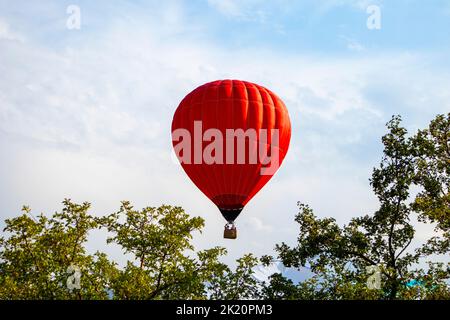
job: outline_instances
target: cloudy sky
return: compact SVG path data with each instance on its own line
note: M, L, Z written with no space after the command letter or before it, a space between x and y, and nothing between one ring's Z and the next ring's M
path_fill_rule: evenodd
M412 131L425 126L435 115L450 111L450 5L449 1L395 0L317 0L291 1L284 0L134 1L12 1L0 0L0 219L17 216L22 205L30 205L35 213L59 211L63 198L92 202L94 214L100 215L114 212L124 199L130 200L136 207L157 206L163 203L183 206L189 213L206 218L205 231L194 238L198 249L219 245L229 248L228 262L247 252L259 254L270 253L275 244L284 241L294 244L297 233L294 217L298 200L311 205L320 217L333 216L343 225L352 217L373 212L378 207L368 183L372 168L379 162L381 155L380 137L385 131L384 125L393 114L401 114L408 129ZM224 221L216 208L191 182L179 165L172 161L170 127L173 114L180 100L195 87L209 81L226 78L249 80L270 88L282 98L289 109L293 130L290 150L279 172L250 203L237 221L240 233L237 242L221 239ZM381 29L369 29L367 7L377 5L381 11ZM68 29L69 5L77 5L81 14L80 29ZM104 249L103 238L98 234L89 245L91 249ZM421 226L418 237L426 237L432 230ZM109 252L120 261L122 255L112 247Z

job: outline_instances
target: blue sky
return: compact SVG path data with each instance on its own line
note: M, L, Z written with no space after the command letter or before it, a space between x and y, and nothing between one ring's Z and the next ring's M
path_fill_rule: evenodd
M136 22L144 26L146 22L149 27L157 20L176 24L183 23L183 28L169 28L164 35L173 38L189 38L209 41L231 49L238 49L260 47L272 50L295 54L301 52L312 52L325 55L348 54L347 40L351 39L368 49L377 51L388 50L448 50L449 46L447 39L450 26L450 3L445 0L428 1L426 5L421 0L396 0L392 1L372 0L329 0L319 1L309 0L299 1L277 0L268 1L252 0L218 0L168 1L162 4L157 1L117 1L113 3L104 1L42 1L35 3L0 1L2 15L4 19L18 24L16 29L29 33L41 41L54 43L62 42L67 44L68 37L61 32L65 27L65 16L60 14L71 4L79 5L82 9L84 29L83 34L97 35L118 21ZM366 28L367 6L377 4L382 10L382 29L375 32Z
M140 207L165 203L181 205L190 213L206 218L205 232L195 238L196 245L201 248L217 245L229 247L229 261L247 252L269 253L276 242L295 242L297 231L293 221L298 200L309 203L319 216L333 216L341 223L346 223L351 217L374 212L378 202L371 192L368 182L372 168L379 162L381 154L380 136L385 132L384 125L393 114L401 114L408 129L412 131L425 126L435 115L450 111L450 64L449 59L450 1L360 0L289 1L285 0L161 1L0 1L0 176L0 215L2 219L17 215L22 205L28 204L37 212L52 212L61 208L60 203L66 196L78 201L92 201L95 214L108 214L118 208L120 200L128 199ZM224 78L242 79L259 83L273 90L284 100L290 112L293 129L291 148L283 166L271 181L249 204L237 222L241 233L237 242L227 242L221 238L223 220L215 207L192 184L178 165L171 160L170 125L172 115L180 100L195 87L206 82ZM68 30L66 8L73 3L81 9L81 30ZM369 30L366 25L368 5L378 5L381 11L381 30ZM97 234L90 243L91 249L103 249L103 234ZM419 226L419 241L432 233L432 227ZM111 254L121 260L121 254L111 247Z

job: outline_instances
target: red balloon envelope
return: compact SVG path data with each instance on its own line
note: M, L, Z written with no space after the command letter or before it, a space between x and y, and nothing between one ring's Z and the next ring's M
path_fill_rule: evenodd
M184 170L197 187L217 206L228 223L232 224L247 203L271 178L281 164L288 150L291 134L291 126L287 109L279 97L266 88L250 82L235 80L219 80L202 85L187 95L181 102L174 115L172 125L172 140L175 152Z

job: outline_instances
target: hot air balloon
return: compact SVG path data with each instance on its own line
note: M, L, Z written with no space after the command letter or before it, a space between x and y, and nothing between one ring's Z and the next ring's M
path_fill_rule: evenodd
M279 97L269 90L257 84L238 80L219 80L202 85L191 92L182 100L174 114L172 125L172 141L175 153L186 173L198 188L216 205L227 222L224 233L225 238L236 239L237 231L234 222L245 206L272 177L284 159L288 150L291 134L291 125L287 109Z

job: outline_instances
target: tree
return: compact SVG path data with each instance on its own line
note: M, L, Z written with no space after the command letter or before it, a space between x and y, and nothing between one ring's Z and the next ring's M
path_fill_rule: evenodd
M427 245L424 249L424 252L439 252L444 254L450 250L450 113L446 115L439 115L430 123L429 128L419 131L413 140L416 148L416 158L417 164L416 183L422 187L422 191L417 196L413 204L413 209L419 214L422 221L436 223L436 230L442 232L442 236L437 236L430 239Z
M90 203L76 204L67 199L63 201L64 207L62 211L48 218L42 214L34 218L28 206L23 208L24 214L18 217L6 220L6 226L4 230L7 236L0 237L0 299L107 299L109 281L117 271L115 264L109 261L105 255L97 252L93 255L87 254L84 247L89 231L97 226L95 219L87 213L90 206ZM68 286L66 281L75 280L75 270L71 271L71 266L75 266L83 275L80 279L80 285Z
M433 264L427 274L414 268L420 259L435 254L449 253L442 244L434 237L422 248L414 250L410 247L415 235L415 230L411 221L414 210L422 210L424 216L433 221L437 221L440 227L448 231L445 220L448 216L448 160L442 136L447 137L448 143L448 122L445 126L441 116L431 124L429 131L419 132L416 137L408 138L406 129L400 126L401 117L394 117L387 125L389 131L382 139L384 147L383 157L379 167L374 169L370 183L380 202L380 207L374 214L351 219L348 225L339 227L333 218L318 219L309 206L299 203L299 212L295 219L299 226L299 235L296 246L292 248L285 243L275 246L278 256L286 266L298 267L308 265L317 274L311 282L296 286L279 276L273 277L265 292L283 294L280 289L287 288L287 298L294 297L313 292L312 298L339 299L410 298L415 289L410 282L416 279L429 297L443 296L437 292L448 292L449 288L445 281L448 276L448 269L442 264ZM368 274L367 267L377 268L380 275L381 285L379 289L369 288L367 284ZM412 185L418 181L422 182L425 187L412 205L409 201ZM446 191L436 188L436 184L447 187ZM271 259L267 257L263 260L267 263Z
M227 267L218 261L218 258L226 253L225 249L218 247L193 253L194 248L190 241L194 231L200 231L204 224L204 220L199 217L190 218L181 207L166 206L145 208L140 211L133 209L129 202L123 202L120 211L100 220L100 223L104 226L114 235L107 240L121 246L125 253L132 254L133 260L128 262L125 268L119 271L111 286L114 299L205 299L207 295L205 283L209 279L220 274ZM124 222L119 221L124 217Z
M77 204L66 198L63 203L62 212L57 212L49 217L42 214L35 218L28 207L24 207L23 214L15 218L6 220L5 234L0 239L0 299L201 299L214 298L233 299L256 297L257 287L252 275L257 259L251 255L246 255L237 261L238 266L234 272L218 259L226 254L225 248L217 247L196 252L191 242L194 232L201 232L205 221L199 217L190 217L182 208L163 205L159 207L149 207L136 211L129 202L124 201L118 212L99 218L88 215L90 203ZM117 244L131 258L122 269L104 253L87 254L85 246L90 232L100 228L105 228L110 232L107 242Z
M258 263L258 259L251 254L248 254L237 260L237 266L234 272L227 267L223 268L222 272L210 279L208 287L210 292L210 299L226 300L249 299L256 299L260 298L260 289L261 291L260 283L254 276L254 269Z

